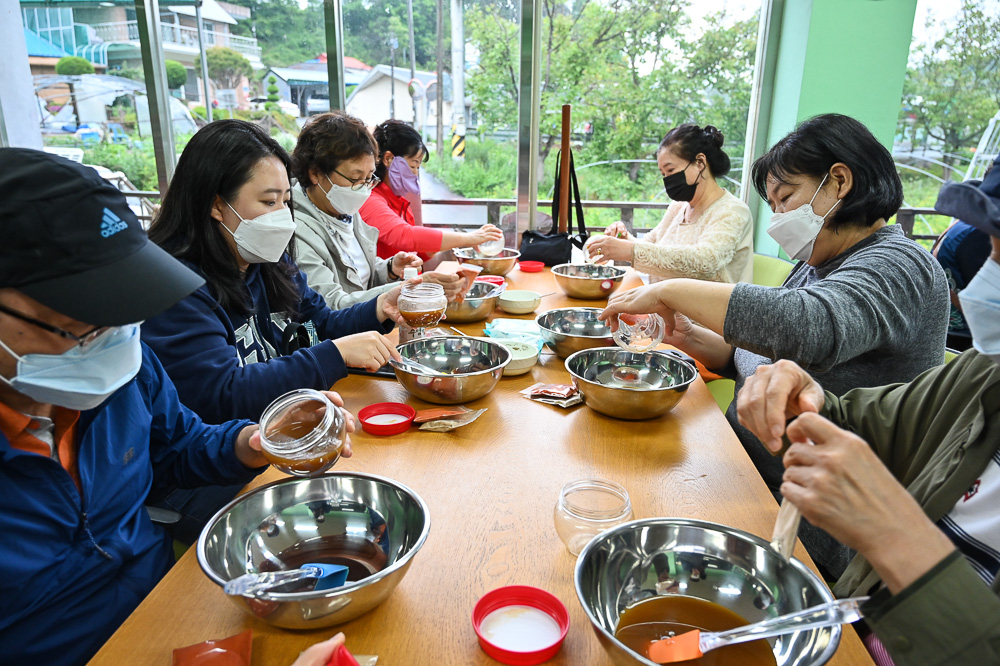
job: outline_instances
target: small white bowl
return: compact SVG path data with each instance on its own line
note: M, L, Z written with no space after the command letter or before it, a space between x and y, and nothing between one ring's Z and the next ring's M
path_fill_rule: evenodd
M520 340L505 338L491 338L485 337L480 339L486 339L500 344L507 348L511 354L511 360L504 369L503 376L513 376L525 374L536 364L539 357L540 352L535 344L524 342Z
M500 309L510 314L528 314L534 312L540 303L541 295L537 292L525 290L508 290L500 294L498 301L498 305Z

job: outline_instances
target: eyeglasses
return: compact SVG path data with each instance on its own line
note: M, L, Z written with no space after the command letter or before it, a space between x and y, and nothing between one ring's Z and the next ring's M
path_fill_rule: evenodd
M366 179L356 178L349 178L335 169L332 171L351 183L351 189L355 191L359 191L366 187L371 190L380 183L382 180L373 174Z
M58 335L61 337L75 341L80 348L85 348L100 338L106 333L116 327L101 326L97 327L81 336L78 336L66 330L28 316L0 304L0 311L8 315L42 329Z

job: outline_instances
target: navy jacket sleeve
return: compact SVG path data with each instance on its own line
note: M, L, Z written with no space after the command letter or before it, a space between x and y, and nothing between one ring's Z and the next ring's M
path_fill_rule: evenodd
M142 327L142 338L156 353L176 387L182 403L189 407L206 422L216 424L237 418L259 420L264 409L277 397L291 390L302 388L327 389L348 373L340 353L332 342L327 341L282 357L244 365L237 353L235 333L228 317L203 286L176 305L144 323Z
M149 348L144 346L144 368L150 368L139 378L145 383L151 415L150 434L150 456L154 474L154 484L158 487L195 487L211 484L223 485L248 482L267 467L249 469L242 464L235 455L234 443L241 430L253 422L245 420L230 421L219 425L208 425L181 403L174 386L161 364Z
M306 275L300 270L294 280L303 296L300 305L299 318L303 321L312 320L321 339L332 339L366 331L390 332L394 325L390 319L383 323L378 320L376 308L377 297L344 309L334 310L329 307L322 296L308 285Z

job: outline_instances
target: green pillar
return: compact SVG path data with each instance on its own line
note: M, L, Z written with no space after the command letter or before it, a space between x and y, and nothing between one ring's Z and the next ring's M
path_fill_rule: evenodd
M892 148L909 51L917 0L782 0L780 12L780 25L769 117L760 119L767 137L766 147L770 147L793 129L801 121L818 114L833 112L846 114L863 122L888 149ZM771 212L765 201L759 201L756 218L755 251L776 255L779 247L766 233Z

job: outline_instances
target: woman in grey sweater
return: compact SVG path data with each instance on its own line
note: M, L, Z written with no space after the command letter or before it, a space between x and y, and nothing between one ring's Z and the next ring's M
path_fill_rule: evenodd
M948 284L941 268L926 250L904 236L899 227L885 224L902 203L902 188L890 154L863 124L845 115L827 114L808 119L753 164L753 185L774 211L768 232L797 263L782 287L772 288L743 283L734 285L686 279L670 280L615 295L601 316L616 329L618 313L660 313L668 323L668 342L736 382L736 397L725 414L767 485L777 494L784 467L736 417L742 384L761 366L783 358L795 361L837 396L853 388L910 381L921 372L943 362L949 310ZM828 567L834 574L839 565L831 562Z

